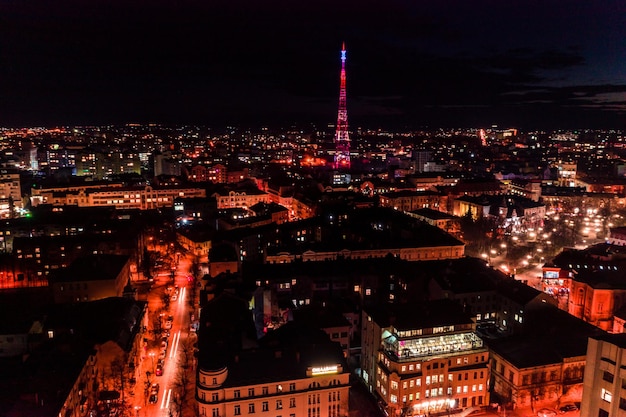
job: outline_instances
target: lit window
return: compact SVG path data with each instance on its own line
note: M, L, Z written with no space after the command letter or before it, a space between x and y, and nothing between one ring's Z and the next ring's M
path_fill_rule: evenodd
M612 393L609 391L603 388L602 387L601 394L601 399L605 401L610 403L612 400Z

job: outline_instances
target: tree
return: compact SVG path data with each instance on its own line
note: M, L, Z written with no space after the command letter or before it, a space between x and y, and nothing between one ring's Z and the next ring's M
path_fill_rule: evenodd
M117 357L111 361L110 367L111 371L111 375L114 382L114 388L121 392L122 402L125 398L125 386L126 380L125 376L127 365L127 356L128 356L125 352L121 357Z
M164 309L168 309L170 304L170 298L169 294L165 293L163 295L162 293L161 299L163 303L164 307Z
M197 415L197 409L193 407L195 403L194 398L195 395L192 374L193 370L191 365L194 357L194 339L189 337L184 340L179 347L181 353L179 359L179 365L178 370L172 385L174 394L172 401L174 405L174 409L178 416L182 416L185 407L185 415Z
M193 364L191 363L195 357L194 355L195 349L194 345L194 341L191 337L187 337L179 346L180 358L179 363L182 368L186 368Z
M155 338L160 336L162 333L162 322L161 317L158 313L153 319L152 324L153 324L152 329L153 335L154 333Z

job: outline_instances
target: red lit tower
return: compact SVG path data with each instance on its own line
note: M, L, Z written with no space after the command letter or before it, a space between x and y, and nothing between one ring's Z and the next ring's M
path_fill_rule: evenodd
M334 168L350 168L350 141L348 133L347 108L346 105L346 69L345 71L346 53L345 42L342 44L341 57L340 88L338 114L335 137L336 152L334 159Z

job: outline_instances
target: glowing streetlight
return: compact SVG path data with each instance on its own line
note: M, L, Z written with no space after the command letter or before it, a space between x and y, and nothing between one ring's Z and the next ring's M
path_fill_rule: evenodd
M154 363L155 352L150 352L149 355L151 359L152 365L152 367L153 375L155 370Z

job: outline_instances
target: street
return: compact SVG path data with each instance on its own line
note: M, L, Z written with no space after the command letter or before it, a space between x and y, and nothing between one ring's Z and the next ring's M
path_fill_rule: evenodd
M195 341L195 333L190 331L190 318L193 313L188 300L190 291L195 291L192 267L192 256L179 253L173 255L172 268L162 269L156 274L151 286L138 296L148 302L150 328L146 334L148 340L145 349L135 361L140 364L142 378L136 383L132 407L136 412L136 416L178 416L180 411L186 406L184 399L194 379L192 366L193 358L193 345ZM153 395L156 391L156 401Z

